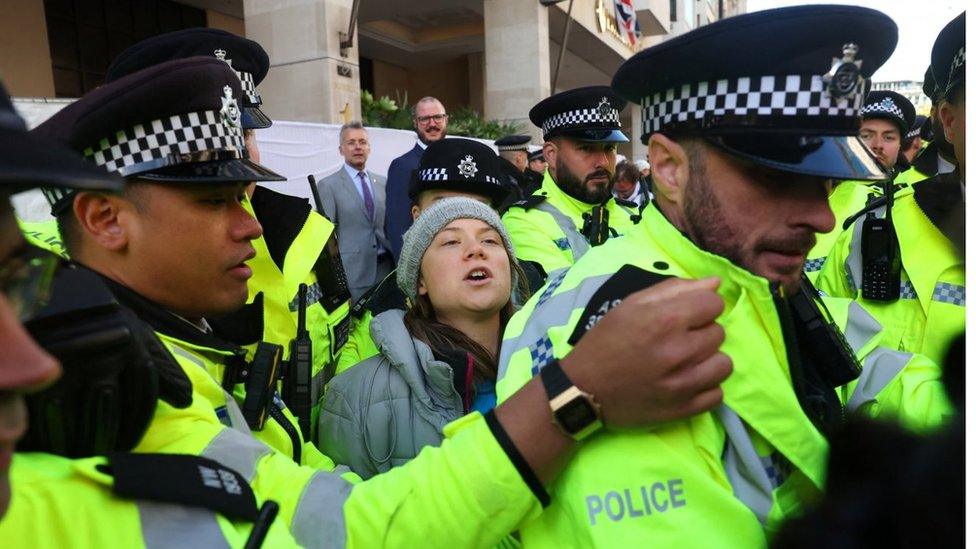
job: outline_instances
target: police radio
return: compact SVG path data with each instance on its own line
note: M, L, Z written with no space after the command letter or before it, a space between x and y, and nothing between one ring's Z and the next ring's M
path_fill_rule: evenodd
M816 368L824 379L833 387L840 387L858 378L862 370L854 352L823 304L817 290L805 275L803 277L799 292L789 298L795 324L799 339L810 349L816 352Z
M862 295L866 300L886 302L898 300L900 291L900 276L902 265L899 245L892 218L894 187L889 179L884 185L885 203L885 217L879 218L872 212L867 213L862 228L861 254L863 261L863 270L861 283Z
M312 353L312 344L309 333L306 327L306 314L308 286L300 283L298 301L298 324L296 337L290 343L290 358L284 373L283 392L284 400L297 418L303 437L308 441L311 427L312 393L311 389Z

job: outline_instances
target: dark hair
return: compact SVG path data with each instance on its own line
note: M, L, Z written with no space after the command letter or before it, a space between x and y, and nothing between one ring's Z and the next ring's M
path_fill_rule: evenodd
M481 379L493 379L497 376L498 366L498 354L501 342L501 337L509 320L517 310L511 297L500 313L499 340L495 349L489 350L459 330L437 320L436 314L428 295L420 295L410 306L404 318L405 325L411 336L429 346L436 354L446 354L450 351L462 350L470 353L473 358L475 374ZM514 289L519 302L524 302L528 295L525 274L515 259L509 256L510 267L517 275L518 287Z
M614 181L624 180L636 183L640 180L641 174L640 170L632 163L627 161L623 161L618 163L615 170Z

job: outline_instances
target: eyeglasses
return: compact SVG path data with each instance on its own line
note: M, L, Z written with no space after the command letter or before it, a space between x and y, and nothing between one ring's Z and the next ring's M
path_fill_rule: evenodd
M0 289L11 305L14 312L22 322L30 319L47 304L55 273L61 259L55 254L24 244L11 255L0 267Z
M436 114L432 115L416 117L415 120L423 124L425 124L431 121L434 121L439 123L444 121L448 118L448 114Z

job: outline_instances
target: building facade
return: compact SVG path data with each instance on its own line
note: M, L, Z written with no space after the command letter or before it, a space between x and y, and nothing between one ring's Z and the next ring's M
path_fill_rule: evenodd
M620 64L637 51L702 25L746 11L745 0L630 0L641 36L634 36L617 26L617 0L47 0L6 0L11 3L0 23L0 74L11 95L20 97L73 98L99 85L111 60L124 48L151 35L189 27L205 26L225 29L259 41L268 51L273 66L261 88L265 111L276 120L334 123L360 118L360 90L410 103L428 94L440 98L448 110L468 107L492 119L518 122L539 143L541 136L528 120L527 113L536 102L552 93L585 85L607 84ZM635 140L620 152L630 157L642 157L646 151L639 143L639 112L634 106L622 114L622 124Z
M906 97L914 106L917 114L924 115L928 115L932 107L931 101L924 93L922 87L924 82L905 80L899 81L872 82L871 90L877 90L894 91Z

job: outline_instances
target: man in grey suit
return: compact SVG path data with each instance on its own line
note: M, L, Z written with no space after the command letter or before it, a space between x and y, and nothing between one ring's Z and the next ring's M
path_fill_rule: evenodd
M317 182L317 186L326 214L337 226L339 251L346 274L350 293L354 302L366 291L384 278L394 267L389 243L384 232L386 178L367 171L366 164L370 152L369 135L360 122L352 122L343 125L340 131L339 153L344 157L344 165L337 171Z

